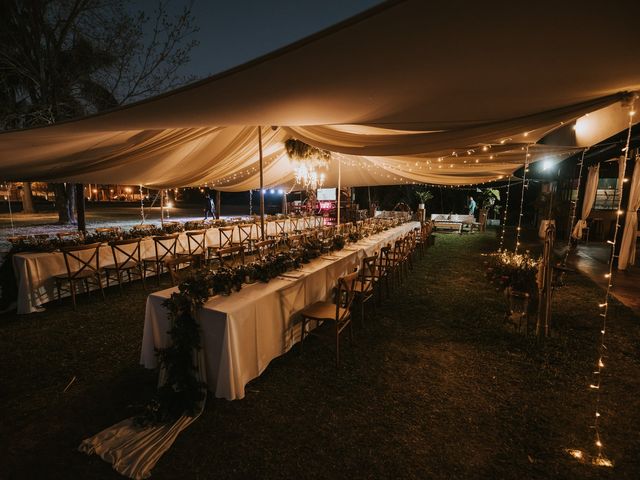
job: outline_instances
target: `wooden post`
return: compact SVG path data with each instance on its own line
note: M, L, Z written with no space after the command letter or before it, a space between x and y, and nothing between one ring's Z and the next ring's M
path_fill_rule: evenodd
M86 232L85 207L85 201L84 184L79 183L75 184L76 192L76 205L77 225L78 231L82 232Z
M258 129L259 151L260 182L260 208L261 230L261 238L264 242L265 239L264 218L265 209L264 196L264 188L263 165L263 160L262 139L261 128L259 125Z
M283 190L282 205L282 212L283 214L287 214L287 194L285 190Z
M161 223L161 227L165 226L164 225L164 193L165 193L164 189L161 189L160 192L160 203Z
M215 213L216 219L219 219L220 217L221 203L221 193L218 189L216 192L216 211Z

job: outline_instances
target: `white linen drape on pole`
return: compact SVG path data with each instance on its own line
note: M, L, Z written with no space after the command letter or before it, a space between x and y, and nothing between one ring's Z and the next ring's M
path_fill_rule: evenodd
M630 194L627 207L624 226L624 231L621 242L618 263L618 269L622 270L626 269L629 264L634 265L636 257L636 242L638 227L638 217L637 212L640 207L640 155L636 155L635 160L635 165L630 187Z
M587 225L587 219L591 211L595 201L599 177L599 164L589 167L587 182L585 187L584 198L582 208L581 219L577 221L571 236L576 239L582 239L582 231Z

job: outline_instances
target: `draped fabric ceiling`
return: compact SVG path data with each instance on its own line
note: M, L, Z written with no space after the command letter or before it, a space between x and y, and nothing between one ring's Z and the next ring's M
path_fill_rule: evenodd
M586 146L592 145L626 128L634 92L640 90L640 63L637 58L640 30L623 25L622 19L640 17L640 1L626 0L616 3L616 8L599 6L595 16L585 1L517 3L407 0L385 3L343 23L256 60L188 86L151 99L86 118L41 128L0 134L0 178L8 180L71 181L98 183L141 184L150 187L196 186L205 184L224 191L241 191L259 187L258 128L262 128L266 186L292 186L294 177L282 143L291 136L334 153L325 185L336 185L339 160L344 187L411 183L474 184L507 177L523 164L527 150L530 160L561 159ZM551 144L544 137L561 129L567 141Z

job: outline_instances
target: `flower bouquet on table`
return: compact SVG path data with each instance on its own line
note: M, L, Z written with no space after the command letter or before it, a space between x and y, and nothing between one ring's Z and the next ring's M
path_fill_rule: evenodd
M332 242L332 246L333 250L342 250L344 247L346 242L344 236L339 234L334 236Z
M351 243L355 243L362 239L363 238L361 233L357 231L351 231L348 235L348 241Z

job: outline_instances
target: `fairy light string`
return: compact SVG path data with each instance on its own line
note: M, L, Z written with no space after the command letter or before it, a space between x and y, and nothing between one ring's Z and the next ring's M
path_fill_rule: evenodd
M499 246L498 251L502 251L504 244L506 228L508 210L510 193L511 181L512 176L510 174L508 180L506 197L504 213L503 214L503 218L501 236L500 242Z
M528 170L529 152L529 145L527 145L525 149L525 154L523 175L522 182L522 189L520 203L520 207L517 226L516 231L516 238L514 250L514 254L518 254L518 247L520 246L521 224L522 226L523 211L525 191L527 187L527 182L526 175Z
M145 222L144 200L143 191L143 187L141 183L139 186L140 200L140 204L142 224L146 223Z
M624 154L620 158L621 165L620 170L622 177L618 179L617 189L618 199L615 227L612 240L607 241L611 249L608 273L604 275L607 280L607 284L604 301L598 305L603 310L600 314L602 321L602 326L600 331L598 352L595 371L593 372L594 380L588 387L596 392L593 430L594 432L594 439L597 453L592 462L595 465L613 467L613 462L604 455L604 447L601 434L601 415L600 408L602 393L602 372L604 368L607 348L605 341L609 308L609 303L611 299L611 290L613 285L614 262L616 257L615 250L618 234L621 226L620 219L622 213L622 195L624 174L629 154L632 127L633 123L635 97L630 105L628 129L626 143L623 150Z

